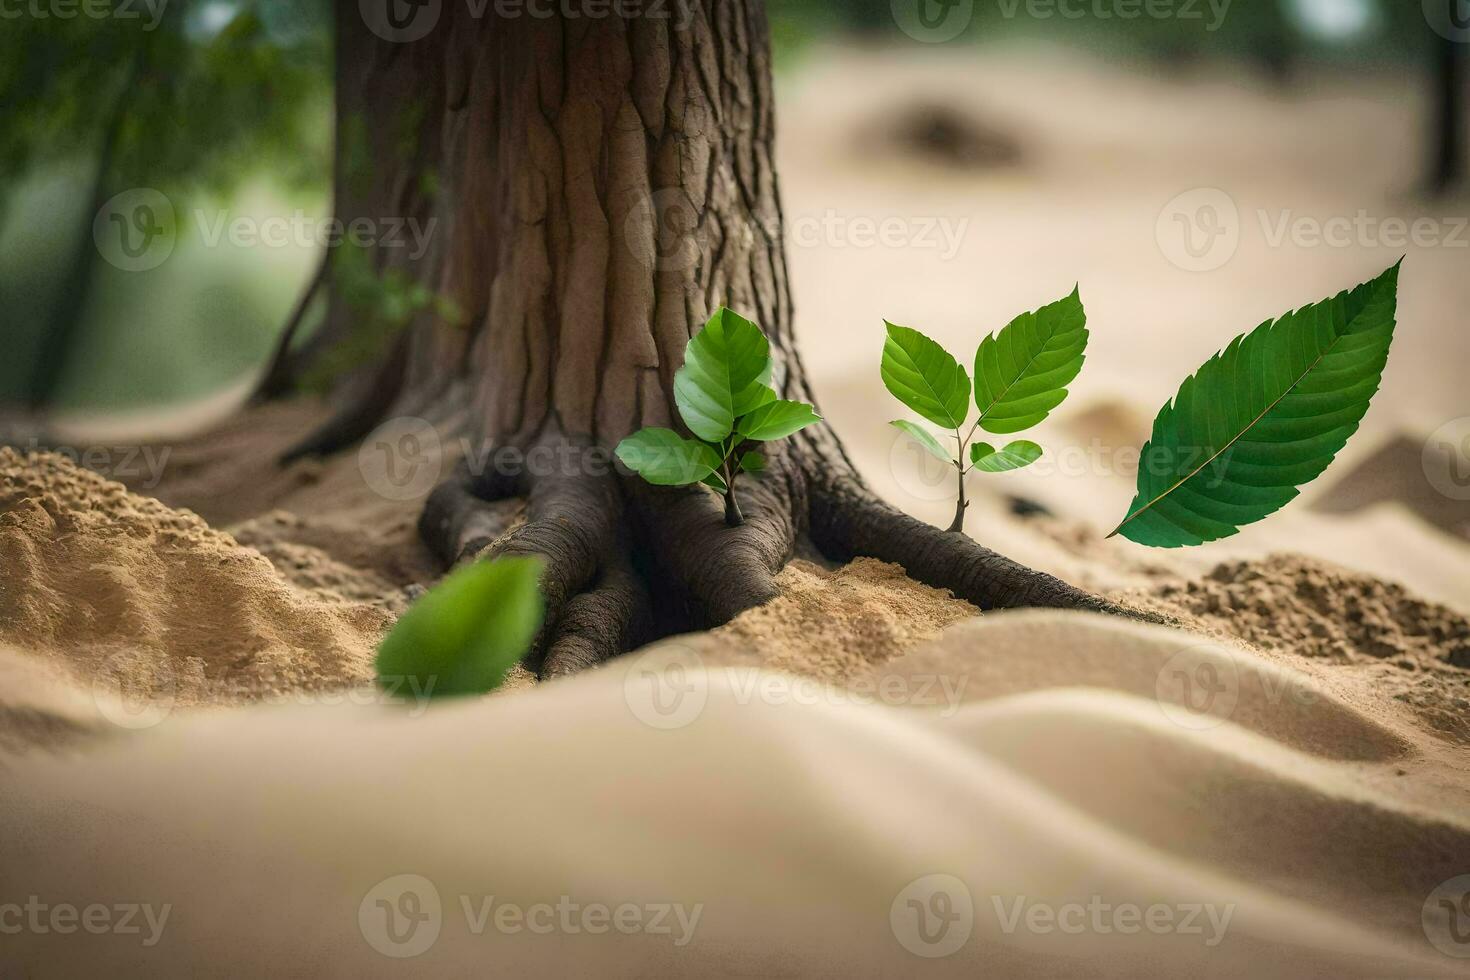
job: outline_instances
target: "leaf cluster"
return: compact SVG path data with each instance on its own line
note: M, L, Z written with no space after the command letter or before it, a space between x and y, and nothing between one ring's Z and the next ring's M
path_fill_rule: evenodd
M728 493L738 472L756 473L765 468L765 457L750 446L783 438L822 420L810 404L780 398L770 385L773 366L767 338L751 321L722 306L687 344L684 363L674 378L675 401L682 420L695 439L687 438L668 428L647 427L621 441L614 452L621 461L651 484L673 486L702 483L722 493Z
M958 452L952 455L928 429L907 419L890 422L931 455L956 467L961 481L971 469L994 473L1026 467L1042 456L1042 448L1030 440L1013 440L998 448L985 441L970 442L978 429L997 434L1018 433L1043 421L1066 397L1067 387L1082 368L1088 336L1085 312L1076 288L1069 296L1032 312L1021 314L999 331L982 339L975 353L973 378L951 353L919 331L884 321L887 332L881 360L881 377L888 390L905 405L930 422L953 432ZM966 432L972 396L978 415Z

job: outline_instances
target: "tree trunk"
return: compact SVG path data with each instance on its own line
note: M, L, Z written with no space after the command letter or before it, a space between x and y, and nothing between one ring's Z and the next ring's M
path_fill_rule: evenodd
M546 560L547 628L539 644L544 674L586 667L656 632L715 624L776 595L773 580L803 532L829 554L898 557L911 571L980 604L1101 605L1098 599L897 512L868 493L830 431L819 427L767 448L769 471L739 481L743 525L727 527L724 502L706 488L655 488L609 467L608 448L642 426L677 426L672 387L689 336L722 304L755 320L769 337L775 365L772 384L783 397L813 401L795 346L775 167L769 39L759 0L703 0L647 7L641 17L495 16L495 8L446 1L423 37L399 44L366 26L355 2L339 8L337 214L343 221L415 219L433 229L429 249L418 258L384 244L366 251L372 270L429 288L456 311L421 309L348 384L343 412L298 451L331 452L390 416L424 413L437 402L458 399L467 407L467 434L482 447L427 502L420 530L447 562L491 554L534 553ZM359 313L334 273L326 329L314 348L353 342ZM488 503L509 496L527 497L527 520L509 530ZM505 449L528 452L524 466L502 467Z
M1465 42L1460 39L1435 35L1435 69L1433 75L1433 117L1430 130L1432 134L1428 164L1428 188L1432 194L1443 194L1460 184L1464 179L1466 160L1465 86L1467 81L1466 66L1467 58ZM1455 26L1464 29L1459 20L1451 20ZM1452 4L1458 4L1460 0L1448 0Z

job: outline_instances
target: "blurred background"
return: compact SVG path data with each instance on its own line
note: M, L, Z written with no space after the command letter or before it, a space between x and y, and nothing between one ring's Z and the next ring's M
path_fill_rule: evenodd
M1050 454L1032 470L991 478L986 487L1056 502L1102 527L1123 510L1148 421L1188 373L1237 333L1374 276L1405 255L1398 333L1383 388L1344 469L1389 451L1424 484L1414 458L1431 433L1465 423L1464 372L1470 361L1470 201L1465 192L1465 60L1470 48L1470 2L1452 0L769 0L778 90L776 138L800 341L823 408L879 490L920 517L947 521L953 488L885 424L902 412L878 387L883 318L924 330L967 360L982 335L1080 285L1093 334L1086 367L1067 404L1035 434ZM44 410L64 428L150 435L171 418L198 430L242 403L318 265L323 247L302 229L330 216L332 80L330 14L325 3L135 0L133 23L55 15L58 0L26 0L34 16L11 16L0 35L0 337L0 404ZM157 194L171 247L157 264L96 247L93 224L117 195ZM1465 500L1420 487L1430 526L1454 531ZM1336 505L1352 507L1390 491L1356 485ZM256 240L229 232L239 219L261 232Z

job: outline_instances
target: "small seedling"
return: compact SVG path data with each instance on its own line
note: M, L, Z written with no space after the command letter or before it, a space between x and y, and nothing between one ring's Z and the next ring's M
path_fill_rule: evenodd
M1400 262L1379 277L1332 298L1285 315L1236 338L1189 377L1156 417L1150 438L1141 452L1136 495L1125 518L1112 533L1156 548L1188 546L1224 538L1280 509L1326 468L1356 430L1378 388L1394 331Z
M538 586L543 561L531 556L472 563L448 575L403 614L380 646L376 660L376 674L381 686L394 691L407 680L412 690L431 696L484 694L500 686L509 670L527 654L544 618L544 602Z
M765 466L765 457L751 446L780 439L822 420L810 404L780 399L770 385L772 365L767 338L754 323L722 307L687 344L684 365L675 373L674 392L679 414L695 439L689 439L667 428L647 427L621 441L614 452L621 461L651 484L670 486L703 484L724 495L726 523L733 527L744 523L736 496L736 478L739 473L759 473Z
M958 455L951 455L928 429L904 419L890 422L931 455L956 467L959 499L949 531L962 532L966 507L965 479L971 469L997 473L1030 465L1042 456L1042 448L1029 440L1013 440L999 449L984 441L971 442L977 428L996 434L1014 434L1040 423L1067 395L1066 387L1081 370L1088 337L1085 312L1076 288L1068 297L1016 318L1001 331L982 340L975 354L973 395L979 416L964 433L970 404L971 379L961 364L941 346L916 330L885 322L887 331L880 370L884 384L895 397L924 418L954 433Z

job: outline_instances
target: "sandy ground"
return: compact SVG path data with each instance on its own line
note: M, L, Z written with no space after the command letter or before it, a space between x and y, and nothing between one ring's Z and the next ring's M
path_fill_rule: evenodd
M10 891L171 905L163 942L27 931L0 946L0 963L36 972L107 963L126 973L200 971L218 963L304 974L392 973L405 949L376 925L374 900L406 910L395 875L421 874L442 906L432 943L406 965L428 972L496 965L574 970L595 956L600 972L1065 976L1439 976L1465 966L1470 850L1470 560L1466 503L1441 492L1422 463L1426 436L1465 410L1460 384L1470 337L1457 327L1470 294L1461 251L1410 248L1390 369L1362 432L1305 498L1239 537L1189 552L1153 552L1101 536L1131 499L1132 471L1119 460L1181 377L1237 331L1374 274L1398 257L1381 248L1272 248L1252 222L1255 208L1412 215L1403 81L1375 78L1279 96L1240 78L1202 77L1163 91L1124 74L1036 55L979 60L824 53L784 85L782 156L788 216L916 214L971 220L955 254L834 242L792 248L801 338L820 401L867 477L900 507L940 521L951 504L883 424L900 411L874 396L882 317L911 324L964 351L985 332L1081 282L1094 337L1076 394L1036 435L1061 458L1052 470L975 481L970 532L1021 560L1178 617L1182 631L1042 611L989 615L871 559L835 569L798 559L781 574L782 598L712 633L670 639L579 679L537 686L523 673L485 703L388 705L366 685L376 642L436 568L414 536L418 500L384 497L355 453L278 470L268 462L319 414L305 404L260 408L200 441L174 443L162 482L128 490L55 457L0 453L0 848ZM475 932L455 898L493 894L508 902L676 900L705 910L687 946L649 930L597 939L579 933ZM1154 230L1162 206L1197 186L1225 188L1246 216L1235 258L1205 274L1171 266ZM1011 902L1057 908L1098 901L1230 914L1214 944L1184 930L1006 928ZM944 105L1011 149L917 164L884 121L914 100ZM970 924L952 950L922 925L923 910ZM1042 502L1052 516L1012 517L1007 494Z

